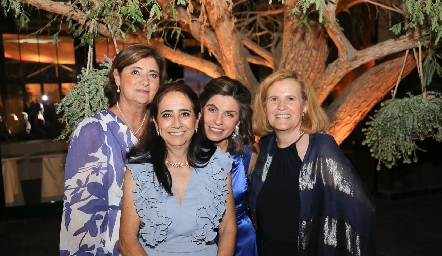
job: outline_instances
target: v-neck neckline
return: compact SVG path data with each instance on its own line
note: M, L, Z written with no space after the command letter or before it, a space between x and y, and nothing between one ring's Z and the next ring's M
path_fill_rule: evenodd
M182 205L186 197L186 195L188 192L189 185L190 185L193 179L191 178L194 176L195 168L193 168L191 172L190 177L189 179L183 195L183 196L180 203L180 201L179 201L174 189L172 185L173 196L176 201L178 205Z

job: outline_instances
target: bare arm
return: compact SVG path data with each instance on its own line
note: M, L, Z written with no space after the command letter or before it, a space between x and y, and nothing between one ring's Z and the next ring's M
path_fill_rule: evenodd
M218 251L217 256L230 256L234 254L236 242L237 227L235 211L235 205L232 190L231 179L231 175L232 174L228 173L227 180L227 186L230 192L226 196L226 210L219 226L219 236Z
M122 255L143 255L148 256L141 245L138 240L138 234L140 223L140 219L135 207L134 202L134 196L133 191L137 186L130 171L126 169L125 176L123 186L123 191L122 206L120 228L119 248Z

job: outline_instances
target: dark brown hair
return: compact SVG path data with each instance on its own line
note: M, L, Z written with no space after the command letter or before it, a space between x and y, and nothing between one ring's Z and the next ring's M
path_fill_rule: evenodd
M253 150L254 137L252 133L252 125L251 121L252 117L252 110L250 106L251 102L251 94L247 87L237 80L225 76L221 76L208 82L200 96L201 105L204 107L211 98L216 95L229 96L234 98L238 104L240 109L239 118L240 123L239 126L239 135L234 138L230 137L229 139L228 150L230 154L244 153L245 149L243 148L246 146ZM204 124L204 116L202 116L203 121L200 123Z
M155 49L146 45L142 44L134 44L126 47L116 55L108 74L108 83L105 88L105 94L108 99L109 103L109 107L113 106L119 99L120 95L117 91L117 87L114 75L115 68L120 74L124 68L133 64L137 62L142 59L150 57L154 58L159 69L160 81L160 86L164 75L165 65L165 60L161 53Z
M165 164L167 153L166 144L162 137L157 134L153 119L157 120L159 104L168 93L173 92L180 92L188 98L192 104L192 109L197 118L201 111L201 105L197 95L188 85L178 82L174 82L160 87L153 99L150 105L150 117L146 129L140 142L137 146L133 147L128 154L129 163L151 163L157 178L159 182L168 193L172 194L171 186L172 182L171 176ZM188 148L187 159L190 166L197 167L202 167L208 164L210 157L214 154L216 147L207 138L203 130L199 129L193 136Z

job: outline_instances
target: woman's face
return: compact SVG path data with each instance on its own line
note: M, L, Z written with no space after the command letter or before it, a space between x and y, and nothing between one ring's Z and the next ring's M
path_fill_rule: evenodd
M156 128L160 135L164 140L168 148L173 147L188 147L190 143L199 119L193 110L193 104L187 96L180 92L169 92L164 95L159 104L156 120L154 120Z
M120 101L126 101L130 103L136 103L146 105L151 102L159 87L160 79L159 68L154 58L150 57L142 59L135 63L124 68L120 74L115 68L114 75L116 83L120 88Z
M235 128L239 123L240 107L237 101L233 97L229 96L215 95L208 100L206 104L203 108L204 122L204 128L207 136L210 140L214 142L226 152L228 144L228 139L233 132Z
M295 79L289 78L276 82L270 86L267 92L265 104L265 109L267 118L270 124L276 132L298 132L301 125L303 112L306 112L308 107L307 102L303 102L300 85Z

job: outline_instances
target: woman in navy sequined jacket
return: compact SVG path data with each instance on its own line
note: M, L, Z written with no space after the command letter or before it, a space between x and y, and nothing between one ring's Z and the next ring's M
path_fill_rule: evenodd
M342 152L333 137L320 131L326 130L328 121L316 98L314 90L296 73L289 71L277 71L263 81L256 95L253 118L254 132L262 138L259 143L260 151L251 177L249 205L256 221L258 250L260 255L375 255L374 228L375 207L370 194L349 161Z

